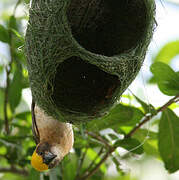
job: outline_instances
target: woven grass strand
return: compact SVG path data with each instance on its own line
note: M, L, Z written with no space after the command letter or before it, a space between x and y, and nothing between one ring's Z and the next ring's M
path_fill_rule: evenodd
M48 115L65 122L77 123L86 121L100 117L107 113L135 78L141 67L147 51L148 46L151 40L155 25L155 4L154 0L120 0L115 0L111 1L105 0L33 0L29 12L29 20L26 35L25 51L26 53L30 84L33 98L39 107L41 107Z

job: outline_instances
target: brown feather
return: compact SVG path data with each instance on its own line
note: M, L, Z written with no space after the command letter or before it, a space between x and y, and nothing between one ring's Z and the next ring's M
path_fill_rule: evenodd
M44 111L37 106L35 106L34 113L35 111L35 116L36 124L38 128L40 138L40 142L47 142L52 146L54 146L54 151L56 151L60 152L60 159L62 159L71 149L72 148L74 139L73 134L72 125L68 123L63 123L57 120L52 117L48 116Z

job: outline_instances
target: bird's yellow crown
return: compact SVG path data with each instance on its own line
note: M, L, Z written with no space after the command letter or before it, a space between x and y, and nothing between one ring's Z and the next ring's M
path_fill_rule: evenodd
M36 170L41 172L47 170L48 170L48 164L47 166L44 162L43 164L43 158L39 155L38 154L36 151L37 150L35 150L32 156L31 160L31 164Z

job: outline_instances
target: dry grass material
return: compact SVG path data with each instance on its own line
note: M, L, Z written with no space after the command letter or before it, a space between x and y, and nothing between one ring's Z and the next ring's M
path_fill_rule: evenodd
M111 108L134 79L141 67L149 44L152 37L155 21L155 4L153 0L67 0L32 0L32 4L30 11L29 23L26 34L26 52L30 82L33 97L37 104L48 114L61 121L73 122L73 123L90 120L104 115Z

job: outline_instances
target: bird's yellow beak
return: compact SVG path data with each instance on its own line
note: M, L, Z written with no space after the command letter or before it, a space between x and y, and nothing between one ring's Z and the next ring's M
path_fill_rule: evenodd
M43 160L41 156L37 154L36 150L35 150L32 156L31 163L31 164L34 168L35 169L38 171L42 172L43 171L48 170L48 166L44 163L43 164Z

